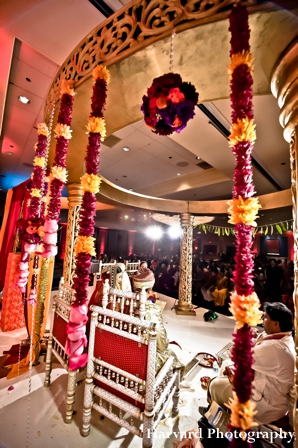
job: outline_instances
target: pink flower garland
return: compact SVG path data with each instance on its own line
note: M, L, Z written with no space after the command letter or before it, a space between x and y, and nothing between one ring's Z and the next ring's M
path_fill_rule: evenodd
M232 296L231 310L234 315L242 315L246 313L245 307L241 308L241 304L245 301L253 308L253 299L257 310L254 314L258 317L258 300L254 297L253 269L254 265L251 251L253 232L253 227L243 222L239 222L240 212L251 210L248 200L255 194L252 176L251 154L255 137L252 102L253 96L252 86L253 82L251 73L252 69L252 62L249 43L250 32L248 22L248 12L245 6L237 2L230 15L231 48L230 53L231 61L230 70L231 82L232 130L231 139L236 160L234 176L233 201L237 206L233 209L236 215L235 211L242 200L242 208L237 216L238 222L235 227L236 243L235 269L233 279L235 287L235 292ZM234 343L232 351L232 359L235 364L233 384L233 389L236 395L230 404L232 412L230 431L247 431L253 421L254 407L250 400L252 392L253 371L252 332L244 317L234 336ZM244 438L232 438L230 446L234 448L247 447L252 445ZM255 211L260 207L256 204Z
M74 96L73 82L64 80L61 84L61 101L57 124L54 131L56 135L56 143L55 154L50 176L49 202L47 208L47 212L44 225L43 248L41 255L44 258L49 258L57 254L57 238L58 222L61 206L61 197L63 188L67 180L66 163L66 158L68 151L68 144L71 137L71 133L70 126L72 118L72 111Z
M88 290L89 278L89 270L91 263L91 255L95 255L93 233L94 235L94 217L96 213L96 194L99 190L100 179L97 175L99 166L99 161L101 140L105 137L105 125L103 116L107 93L107 86L109 79L109 72L104 66L100 65L94 69L93 76L95 81L93 87L93 93L91 105L91 112L87 128L89 132L88 142L85 160L86 162L86 174L82 176L81 181L84 191L80 213L79 233L75 249L76 255L76 265L73 283L76 298L70 313L70 320L67 326L67 339L65 352L69 355L69 366L70 370L75 370L84 366L87 362L88 355L82 352L87 345L86 331L87 313Z

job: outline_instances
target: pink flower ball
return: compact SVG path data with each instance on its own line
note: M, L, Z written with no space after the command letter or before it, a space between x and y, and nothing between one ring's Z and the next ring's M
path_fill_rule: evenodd
M33 253L36 249L37 245L36 247L36 244L25 243L24 246L24 250L29 253Z
M58 224L57 220L53 219L49 220L46 220L43 227L45 232L53 233L57 231L58 229Z
M29 269L29 263L27 262L20 262L19 267L21 271L24 271Z
M54 233L45 233L43 238L43 242L46 244L56 244L57 242L57 234L56 232Z

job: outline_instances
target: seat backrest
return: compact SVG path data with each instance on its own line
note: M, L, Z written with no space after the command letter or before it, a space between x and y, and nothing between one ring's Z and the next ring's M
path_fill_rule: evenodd
M102 262L100 259L99 262L93 264L91 272L93 275L93 286L95 289L97 281L101 280L102 278L102 273L104 269L111 267L116 265L116 260L110 263L102 263Z
M126 271L129 277L132 277L137 270L139 269L140 265L140 260L136 261L138 262L130 262L126 261L125 263L126 269Z
M53 349L60 357L59 361L66 366L68 358L64 351L67 337L66 327L69 320L71 306L75 298L74 294L75 292L70 285L65 284L63 277L60 279L58 295L53 297L53 310L51 324L51 329L50 329L52 336Z
M145 320L145 308L146 294L144 290L141 294L142 296L137 303L138 294L116 290L108 287L108 281L106 280L104 295L101 307L93 305L91 308L92 312L89 341L88 367L93 369L92 374L97 385L143 410L145 401L144 394L148 375L155 375L156 340L155 323ZM133 310L138 316L134 316ZM93 364L92 368L89 363Z

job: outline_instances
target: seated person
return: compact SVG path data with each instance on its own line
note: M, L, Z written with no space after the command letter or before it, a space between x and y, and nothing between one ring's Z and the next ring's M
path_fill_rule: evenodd
M212 297L215 305L218 306L224 306L228 291L228 280L224 272L224 268L222 268L219 273L218 275L216 287L212 293Z
M116 277L116 283L115 288L123 291L127 291L132 292L131 285L128 274L127 275L125 264L123 263L117 263L116 266L121 269L121 273L117 272Z
M256 409L257 413L255 419L260 423L267 424L275 421L285 416L289 409L291 390L294 384L295 348L294 341L292 336L293 324L293 319L291 311L282 303L264 303L264 332L259 335L255 340L253 369L254 373L252 400L256 403ZM221 371L224 367L223 375L211 380L208 387L208 402L214 401L225 410L228 410L225 405L232 396L232 387L233 377L232 368L227 367L227 361L224 361ZM208 409L200 410L203 414Z
M150 300L151 293L149 293L149 297L147 296L147 300L145 305L146 311L145 319L156 323L157 339L156 369L156 373L158 372L170 356L174 357L173 367L174 367L183 371L185 366L180 362L177 356L174 351L169 348L169 341L167 333L163 323L162 314L161 308ZM154 275L152 271L147 269L142 272L137 272L133 277L134 288L136 291L145 288L148 294L154 284L155 280Z

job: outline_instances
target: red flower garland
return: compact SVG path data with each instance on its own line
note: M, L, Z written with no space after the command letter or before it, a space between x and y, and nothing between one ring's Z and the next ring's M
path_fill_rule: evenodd
M41 254L43 258L49 258L57 254L57 239L58 221L60 213L62 191L67 179L66 162L66 158L68 151L68 144L71 137L71 133L70 126L72 118L72 111L74 96L73 82L65 80L61 82L61 103L56 126L54 131L56 135L56 143L55 154L50 176L49 201L44 225L43 246L43 250Z
M105 125L103 117L107 93L107 86L109 79L109 72L104 66L100 65L94 69L93 76L95 81L93 87L93 93L91 105L91 112L87 128L89 133L88 142L85 160L86 162L86 173L81 179L81 183L84 191L80 213L79 230L78 237L75 248L76 256L76 262L75 275L73 280L73 284L76 299L71 309L69 322L67 326L67 339L65 352L69 355L69 367L71 371L84 366L87 362L88 355L83 352L87 344L86 332L87 312L89 273L91 262L91 255L95 255L94 242L94 217L96 213L96 194L99 190L100 179L97 175L99 166L100 147L102 139L105 137Z
M230 52L231 62L230 69L231 83L232 131L230 139L233 145L233 152L236 158L236 165L234 175L233 199L230 203L231 222L235 223L236 244L235 269L233 277L236 292L232 295L231 310L235 317L245 316L238 324L238 328L234 337L234 343L232 351L232 359L235 365L233 384L233 389L236 395L230 404L232 412L230 431L247 431L253 421L254 405L249 401L252 393L253 370L252 335L246 311L253 311L255 320L259 318L259 302L254 293L253 272L253 257L251 252L254 220L259 206L256 198L251 198L255 194L252 176L251 154L255 138L252 102L253 94L252 87L253 81L251 73L252 69L249 41L250 33L248 21L248 12L245 6L237 2L230 15L231 48ZM230 446L234 448L247 447L252 445L244 438L232 438ZM250 310L242 306L243 302L249 304ZM242 218L246 212L247 216Z

